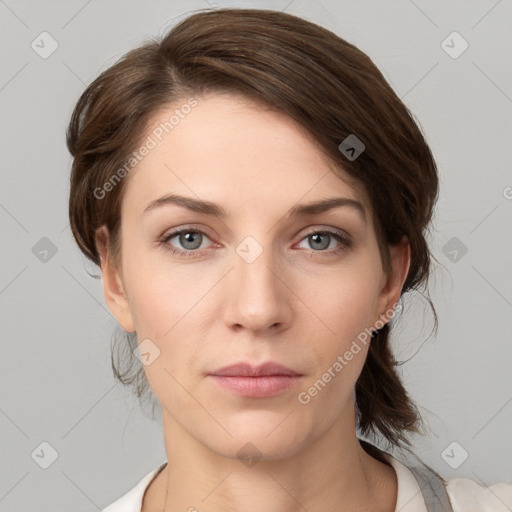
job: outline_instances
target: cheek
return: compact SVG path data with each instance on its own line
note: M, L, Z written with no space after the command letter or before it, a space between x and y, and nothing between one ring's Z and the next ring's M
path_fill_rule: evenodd
M127 283L127 289L130 300L130 306L139 336L161 339L185 316L197 300L196 296L201 293L200 283L196 280L190 279L178 265L170 265L165 256L164 250L156 248L142 248L137 241L127 236L124 243L126 248L123 260L124 277Z
M169 390L174 382L171 375L175 376L182 381L187 375L187 369L196 368L204 351L205 336L218 317L215 313L216 309L214 287L222 276L222 272L205 270L200 272L193 270L193 265L171 265L164 256L147 253L133 251L125 260L126 274L131 308L139 343L149 339L151 343L144 342L159 355L154 362L144 368L151 386L158 393L159 388Z
M354 264L346 267L332 276L322 290L310 293L312 309L319 322L314 322L319 329L314 345L308 348L314 352L316 361L314 374L308 383L317 389L311 389L311 394L322 391L322 398L318 402L329 401L335 407L335 403L341 406L351 391L364 365L370 341L370 329L378 317L379 293L381 275L379 262L360 259ZM306 287L310 290L314 290L311 283Z
M339 349L366 328L370 328L379 315L379 306L380 288L382 277L379 266L380 262L373 262L369 258L364 262L362 258L349 265L337 269L322 281L322 286L317 286L321 282L312 280L305 285L304 294L309 305L330 335L331 341L329 345Z
M219 280L217 271L213 276L204 271L201 279L189 272L185 277L174 271L166 273L147 273L139 276L132 287L133 298L130 303L135 313L135 325L139 334L159 340L163 343L169 343L175 338L183 339L184 334L188 340L193 340L195 333L199 333L213 316L213 310L217 307L216 300L216 292L212 289Z

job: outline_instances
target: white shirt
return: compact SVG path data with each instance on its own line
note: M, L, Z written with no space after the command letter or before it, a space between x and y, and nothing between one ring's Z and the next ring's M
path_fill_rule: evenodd
M482 486L470 479L462 478L454 478L447 481L446 487L454 512L510 512L512 508L512 484L500 483L487 487ZM389 454L387 454L388 459L397 474L398 488L395 512L427 512L421 490L414 476L408 468ZM127 493L106 508L101 512L140 512L144 493L150 483L166 463L164 463L140 480L138 484Z

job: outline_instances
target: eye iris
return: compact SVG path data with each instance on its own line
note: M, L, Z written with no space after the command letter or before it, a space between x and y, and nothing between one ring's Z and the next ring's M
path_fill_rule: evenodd
M327 234L321 234L317 233L310 236L310 238L313 242L314 243L318 243L320 238L324 238L324 243L325 244L319 244L323 246L321 247L314 247L317 249L324 249L328 247L329 245L329 235ZM326 240L327 242L326 244L325 242Z
M181 233L179 239L180 243L184 247L188 249L197 249L201 244L201 234L197 232L183 232L185 233ZM194 237L198 237L199 241L197 244L197 240L194 240ZM186 245L189 243L192 243L192 247Z

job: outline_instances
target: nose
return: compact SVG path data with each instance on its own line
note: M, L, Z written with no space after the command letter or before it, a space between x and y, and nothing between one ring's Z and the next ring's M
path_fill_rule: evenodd
M270 249L264 248L261 253L252 261L242 252L233 252L233 268L227 275L226 303L223 312L225 322L229 327L239 330L246 330L255 333L263 333L268 330L274 334L288 327L291 321L294 295L291 290L291 283L287 282L290 278L282 261L272 254Z

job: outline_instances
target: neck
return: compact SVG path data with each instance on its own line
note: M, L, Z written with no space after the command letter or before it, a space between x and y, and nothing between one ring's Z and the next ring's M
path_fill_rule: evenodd
M212 451L194 438L164 412L163 416L164 434L168 464L158 476L158 481L152 490L148 488L142 510L155 510L167 512L182 510L191 512L205 510L213 512L258 512L265 509L292 512L305 510L394 512L397 492L396 475L392 467L377 460L365 452L356 436L355 423L351 421L336 421L328 431L313 441L309 440L304 442L305 447L297 449L286 457L262 458L252 465L246 465L235 457L228 457Z

